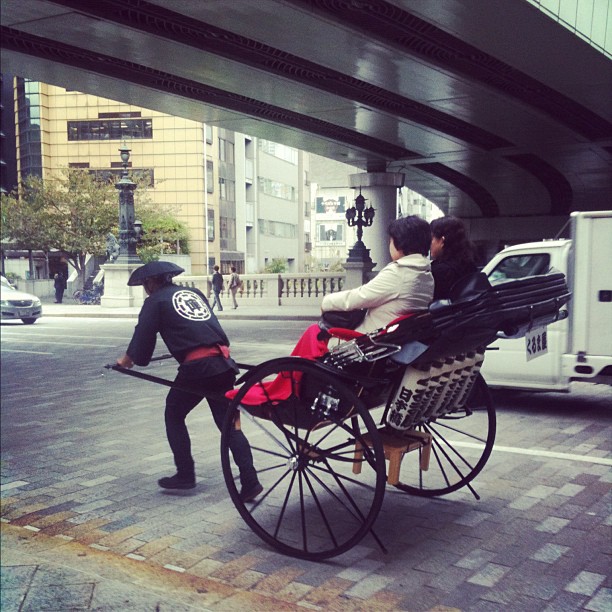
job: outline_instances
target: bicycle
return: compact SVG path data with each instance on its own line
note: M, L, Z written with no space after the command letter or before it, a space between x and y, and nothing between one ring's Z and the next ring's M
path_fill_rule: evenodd
M77 303L85 305L99 305L101 302L101 297L103 294L103 285L99 283L95 283L91 289L76 290L73 294L73 298Z

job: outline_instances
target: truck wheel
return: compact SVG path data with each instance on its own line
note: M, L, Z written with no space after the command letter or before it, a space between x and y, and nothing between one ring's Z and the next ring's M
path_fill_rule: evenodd
M23 318L21 319L24 324L33 324L35 323L37 319L35 318Z

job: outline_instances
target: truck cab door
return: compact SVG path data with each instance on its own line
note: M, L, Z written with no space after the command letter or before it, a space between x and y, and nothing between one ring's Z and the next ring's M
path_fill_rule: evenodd
M527 362L525 338L509 339L499 339L487 348L482 370L483 375L489 386L494 387L553 390L565 391L570 389L566 377L561 376L561 356L566 350L568 328L567 319L550 324L547 329L548 352ZM521 252L515 250L505 256L501 253L488 264L483 271L487 274L491 284L545 273L553 266L565 272L563 262L558 261L559 252L542 250L538 251L534 250Z

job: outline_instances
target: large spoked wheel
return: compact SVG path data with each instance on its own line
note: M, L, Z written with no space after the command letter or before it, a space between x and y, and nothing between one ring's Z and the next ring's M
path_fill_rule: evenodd
M464 409L418 427L416 430L432 434L429 468L426 472L421 467L420 462L422 450L407 453L402 461L401 475L402 481L396 487L410 494L427 497L442 496L466 486L478 500L480 498L470 483L480 473L490 456L494 443L496 432L496 415L489 390L483 378L479 375L476 381L471 395Z
M221 454L224 477L233 502L248 526L267 543L284 554L308 560L320 560L343 553L358 543L371 529L383 501L386 479L384 452L373 419L352 390L338 377L320 368L314 362L298 358L282 358L267 362L250 371L230 407L221 438ZM238 471L230 456L230 436L238 428L245 434L251 446L255 467L264 490L253 502L242 502L239 492L240 485ZM286 389L287 398L277 402L270 396L269 383L274 380ZM265 401L258 406L248 406L254 395ZM356 446L363 451L356 454Z

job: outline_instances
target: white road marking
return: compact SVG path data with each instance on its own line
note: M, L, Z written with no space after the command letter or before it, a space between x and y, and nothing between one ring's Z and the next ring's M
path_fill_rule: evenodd
M82 343L76 344L72 342L44 341L39 340L36 342L44 342L44 344L55 345L64 345L71 346L75 348L83 347L106 348L117 348L117 345L92 344L88 344ZM10 339L10 342L17 343L26 344L30 344L34 342L33 340L22 340Z
M59 333L52 333L30 332L27 337L36 337L34 336L50 337L59 336ZM16 332L12 334L4 331L2 333L2 337L7 338L15 338L20 339L24 337L23 335ZM91 334L87 335L75 335L61 334L61 337L66 338L91 338ZM106 340L111 339L115 339L125 341L127 336L109 336L105 335L104 337Z
M536 449L529 449L507 446L502 446L495 444L493 448L493 452L502 452L552 458L591 463L612 466L612 459L600 457L581 455ZM471 448L482 449L482 445L465 442L452 442L453 445Z
M14 349L10 349L0 348L1 352L4 353L24 353L28 354L49 355L54 355L54 353L47 352L33 351Z

